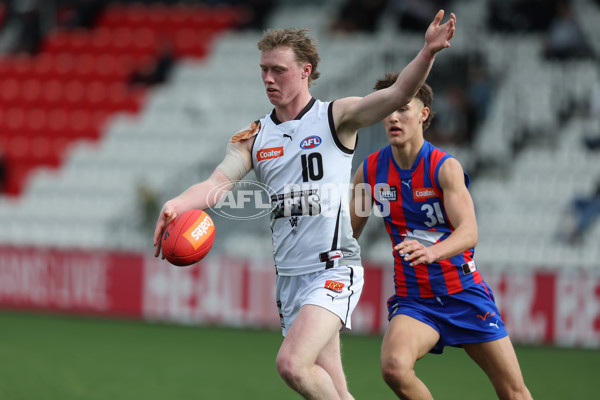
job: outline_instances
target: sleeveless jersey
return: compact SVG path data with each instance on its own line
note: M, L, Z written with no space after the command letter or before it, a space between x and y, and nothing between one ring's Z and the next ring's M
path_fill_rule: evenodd
M451 156L425 140L412 169L401 169L394 160L391 145L367 157L363 165L364 179L370 189L371 196L381 213L388 233L394 246L405 240L418 240L427 247L447 238L453 230L445 211L443 204L444 198L438 179L439 170L443 162ZM394 276L396 295L411 297L432 297L456 293L477 283L482 279L473 262L474 248L454 257L429 264L422 264L412 267L394 250ZM469 186L469 177L465 172L465 184Z
M343 265L360 265L360 253L357 241L353 238L349 215L349 196L353 151L340 144L333 122L331 102L323 102L313 98L300 114L294 120L280 122L273 111L258 122L259 129L252 147L253 168L259 181L268 187L271 192L271 224L275 264L279 275L298 275Z

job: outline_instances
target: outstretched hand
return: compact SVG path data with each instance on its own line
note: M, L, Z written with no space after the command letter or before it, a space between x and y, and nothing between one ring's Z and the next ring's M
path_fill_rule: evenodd
M426 45L426 49L433 55L446 48L450 47L450 41L454 36L456 20L456 16L452 13L450 14L450 18L446 23L439 25L444 16L444 10L440 10L428 28L425 35Z

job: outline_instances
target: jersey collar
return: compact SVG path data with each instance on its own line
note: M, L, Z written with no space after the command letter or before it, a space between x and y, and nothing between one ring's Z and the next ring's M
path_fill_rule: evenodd
M300 120L312 107L316 101L316 100L313 96L311 99L305 107L300 112L294 119L295 120ZM271 114L271 120L277 125L281 124L282 122L277 118L275 109L274 108Z

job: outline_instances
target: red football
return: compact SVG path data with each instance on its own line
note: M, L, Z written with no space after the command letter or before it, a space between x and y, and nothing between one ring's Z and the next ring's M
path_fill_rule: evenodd
M177 217L169 223L164 232L161 245L163 254L167 261L176 266L187 266L198 262L208 254L213 244L215 235L215 227L212 219L205 211L194 209L188 211Z

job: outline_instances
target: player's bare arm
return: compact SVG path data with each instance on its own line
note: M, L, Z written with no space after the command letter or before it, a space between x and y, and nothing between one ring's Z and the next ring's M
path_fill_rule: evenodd
M454 230L447 239L428 247L414 240L403 241L393 249L399 251L400 255L406 255L406 260L412 261L411 266L423 263L428 263L449 258L459 254L475 246L478 240L478 235L474 205L470 194L465 184L463 168L455 158L448 158L440 168L439 177L440 185L444 195L444 207Z
M353 231L353 237L358 240L366 224L370 214L372 201L366 187L365 187L364 182L363 163L361 163L356 172L353 181L352 197L350 203L350 218Z
M192 186L183 192L178 196L166 202L163 206L159 215L154 234L155 257L160 256L161 246L161 238L165 229L169 222L184 212L191 209L199 209L203 210L207 208L215 205L219 202L223 195L232 190L236 182L240 180L251 168L251 139L234 143L229 142L224 160L213 172L208 179Z
M337 100L333 106L333 115L337 133L341 141L346 147L353 148L355 141L354 136L358 129L375 124L399 108L410 102L425 81L433 64L436 53L450 46L450 41L454 35L456 19L454 13L445 24L440 24L444 15L444 11L440 10L429 27L425 35L426 42L423 49L417 55L402 71L394 84L388 88L376 91L364 97L350 97Z

